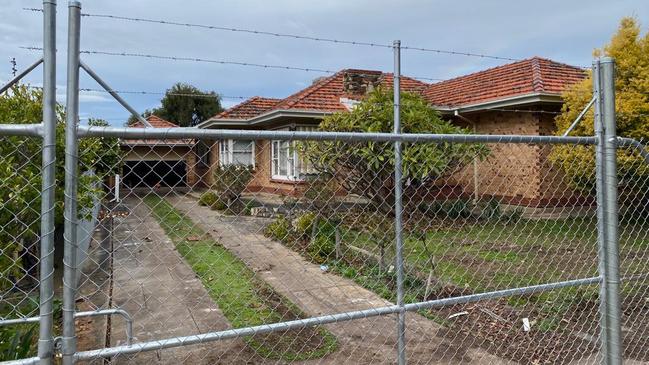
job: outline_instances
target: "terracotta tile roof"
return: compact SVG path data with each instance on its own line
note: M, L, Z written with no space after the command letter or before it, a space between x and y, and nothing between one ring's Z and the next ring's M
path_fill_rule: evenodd
M424 92L426 99L436 106L460 106L473 104L515 96L536 93L560 94L567 86L583 79L587 73L581 68L537 57L524 60L489 69L468 75L436 83L429 86Z
M281 101L281 99L268 98L255 96L236 105L214 116L215 119L247 119L261 114L271 109Z
M273 110L307 110L329 112L344 111L348 109L341 102L341 98L360 100L366 92L362 85L365 77L375 86L382 86L391 89L393 82L393 74L379 71L350 69L344 69L333 75L319 79L311 85L284 99L275 99L254 97L239 104L217 115L212 119L248 119ZM408 77L401 77L402 90L421 93L425 90L428 84ZM352 79L356 79L356 85L359 89L352 90L347 87Z
M393 75L390 73L383 73L379 71L350 69L346 69L340 71L333 75L315 82L310 86L286 98L276 105L273 109L282 110L288 110L292 109L301 110L312 110L332 112L348 110L339 99L344 98L360 100L364 93L352 92L345 89L345 78L352 76L366 77L376 79L376 84L387 88L391 88L393 83ZM421 92L429 85L425 83L408 77L402 76L401 81L402 90L413 92Z
M149 116L144 119L146 120L155 128L169 128L178 127L178 125L163 119L159 117L154 115ZM140 121L136 121L135 123L129 125L129 127L134 128L142 128L144 127L142 123Z
M120 144L129 146L140 145L147 145L151 146L156 145L163 145L167 146L172 145L190 145L194 142L190 139L142 139L132 140L128 140L121 140ZM151 125L154 128L178 128L178 125L154 115L151 115L145 118ZM128 126L130 128L145 128L142 122L138 121Z

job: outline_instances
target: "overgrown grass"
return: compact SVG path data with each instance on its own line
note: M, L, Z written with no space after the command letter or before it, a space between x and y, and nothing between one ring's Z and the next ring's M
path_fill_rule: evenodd
M253 272L233 254L211 238L210 236L161 197L150 193L144 200L166 233L175 245L178 251L192 268L200 279L210 295L234 328L274 323L289 319L297 319L305 315L290 301L274 291L270 286L255 277ZM304 337L310 334L303 330L282 332L280 337L256 336L245 338L246 342L260 355L267 358L293 361L320 358L334 351L337 347L337 342L334 336L324 328L319 327L312 330L311 337L306 343Z
M481 220L469 220L443 223L428 228L423 237L421 233L405 234L404 256L411 281L420 281L404 291L415 302L424 299L425 278L432 269L434 278L459 289L478 292L534 285L597 275L597 240L596 221L594 217L579 217L563 219L501 221ZM596 305L599 290L597 286L586 286L552 291L525 296L507 297L508 304L515 307L539 310L539 329L546 331L554 331L562 325L562 319L588 307ZM394 300L394 288L389 274L379 271L372 262L361 258L346 264L338 262L334 265L335 271L389 300ZM639 228L622 224L620 228L622 252L630 253L624 265L631 272L644 272L637 264L643 265L646 260L641 250L649 245L647 238L631 234ZM343 244L359 247L378 256L380 250L375 237L341 226ZM387 242L385 262L391 262L395 256L392 242Z
M30 357L35 355L38 337L38 324L29 323L27 324L21 324L0 326L0 361L18 360L18 359ZM34 316L38 314L38 296L31 296L20 300L13 300L9 297L0 307L0 318L14 318Z

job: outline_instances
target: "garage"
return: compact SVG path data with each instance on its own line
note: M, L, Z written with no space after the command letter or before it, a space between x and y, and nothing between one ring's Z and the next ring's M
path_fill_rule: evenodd
M146 187L181 187L187 185L187 166L185 161L181 160L171 161L138 160L134 161L126 161L123 167L122 176L122 181L125 186L129 188Z
M189 170L193 165L195 158L192 149L195 141L188 139L142 139L140 140L120 140L120 146L123 153L122 178L122 184L127 188L183 187L189 185ZM177 125L152 115L146 118L150 125L146 128L177 128ZM129 126L131 128L145 128L139 121Z

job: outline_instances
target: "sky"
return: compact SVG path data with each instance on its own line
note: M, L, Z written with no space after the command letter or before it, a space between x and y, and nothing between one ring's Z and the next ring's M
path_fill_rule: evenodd
M592 50L606 44L624 16L636 16L645 32L649 27L649 0L586 1L465 0L443 1L328 0L324 1L286 0L185 0L181 1L139 0L96 1L82 1L82 13L114 15L338 39L389 44L398 38L405 46L484 54L519 59L537 56L579 66L592 64ZM393 71L392 49L284 38L248 33L91 17L83 17L81 27L81 50L135 53L330 70L353 68ZM242 97L257 96L283 98L311 84L314 79L327 73L196 62L83 54L81 59L92 68L115 90L162 93L176 82L187 82L205 91L214 91L224 96L222 103L226 108L240 102ZM0 82L11 78L11 59L16 58L18 70L26 67L40 57L40 53L20 47L42 47L42 13L22 9L41 8L43 2L36 0L0 0ZM401 57L402 75L441 79L451 78L510 62L502 60L403 49ZM105 92L82 92L80 98L80 116L104 119L117 126L124 124L129 114ZM57 24L57 100L65 104L67 1L59 0ZM140 112L158 106L162 95L123 94L124 98ZM42 70L38 68L24 79L34 86L42 85ZM99 85L82 72L80 88L98 89Z

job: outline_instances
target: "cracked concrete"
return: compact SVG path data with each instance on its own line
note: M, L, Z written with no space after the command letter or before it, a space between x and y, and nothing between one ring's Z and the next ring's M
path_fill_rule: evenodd
M276 290L294 303L310 316L373 308L393 304L349 280L322 271L319 266L309 262L297 253L263 235L263 227L271 221L264 218L241 216L225 216L206 207L198 206L196 199L189 196L170 195L165 198L226 248L235 254ZM336 357L346 358L348 363L392 364L396 362L396 316L390 315L328 325L328 329L337 337L341 345ZM447 364L451 363L498 364L509 362L490 354L481 349L454 343L438 335L441 326L415 313L407 313L407 352L409 364Z

